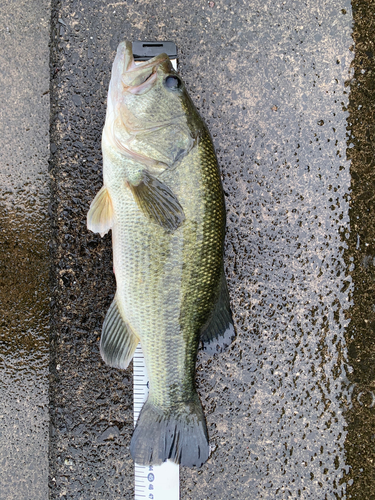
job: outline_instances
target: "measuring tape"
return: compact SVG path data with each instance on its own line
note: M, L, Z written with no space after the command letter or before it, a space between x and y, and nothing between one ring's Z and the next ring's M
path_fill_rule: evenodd
M135 500L179 500L179 465L171 461L167 461L159 466L152 465L148 466L142 466L135 463ZM141 344L138 344L133 359L134 426L136 424L139 414L148 395L148 388L149 382L143 354Z
M152 465L148 466L142 466L135 463L135 500L179 500L179 465L168 460L159 466ZM147 399L149 382L143 354L141 344L138 344L133 359L133 382L134 416L134 427L144 403ZM133 54L137 65L137 54L141 54L141 58L144 60L164 52L166 52L170 57L173 68L177 71L176 46L171 42L133 42Z

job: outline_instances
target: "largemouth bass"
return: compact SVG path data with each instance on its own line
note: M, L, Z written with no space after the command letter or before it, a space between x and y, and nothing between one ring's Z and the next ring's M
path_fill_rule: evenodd
M117 289L114 299L104 320L100 348L104 361L111 366L125 369L131 361L137 344L141 342L149 379L149 396L142 409L131 442L130 450L133 458L140 465L159 464L168 459L186 466L200 466L208 459L210 450L203 409L195 388L195 363L200 340L207 349L215 352L231 342L234 332L223 262L223 247L226 215L223 192L216 158L209 132L188 95L184 83L174 70L167 55L162 54L137 66L134 61L131 42L124 42L119 45L113 65L108 94L106 119L102 137L103 165L103 186L91 204L87 219L89 229L103 235L112 229L113 255Z

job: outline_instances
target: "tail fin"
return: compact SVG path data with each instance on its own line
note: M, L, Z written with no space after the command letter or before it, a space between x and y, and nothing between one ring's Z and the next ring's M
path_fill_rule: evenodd
M207 429L202 407L197 393L194 400L180 404L164 411L146 400L138 419L131 442L130 448L131 454L135 462L140 465L159 465L168 459L185 466L192 467L199 467L207 461L210 452Z

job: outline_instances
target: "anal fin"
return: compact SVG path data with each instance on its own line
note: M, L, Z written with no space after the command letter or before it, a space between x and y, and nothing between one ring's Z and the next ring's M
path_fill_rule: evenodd
M201 340L203 344L203 350L210 354L214 354L216 352L221 352L229 346L234 339L236 334L233 322L229 296L224 269L222 269L221 279L219 293L209 321L203 328L201 334Z
M124 369L128 366L133 357L136 348L139 342L139 338L134 334L124 320L120 312L118 304L115 295L115 297L108 311L104 320L100 345L100 350L103 360L109 365L113 367Z

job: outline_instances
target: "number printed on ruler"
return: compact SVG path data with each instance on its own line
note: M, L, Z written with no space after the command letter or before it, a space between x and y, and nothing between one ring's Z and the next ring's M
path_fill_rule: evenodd
M135 467L135 500L148 498L146 499L156 500L154 488L154 482L155 478L154 471L154 466L140 466L136 464Z

